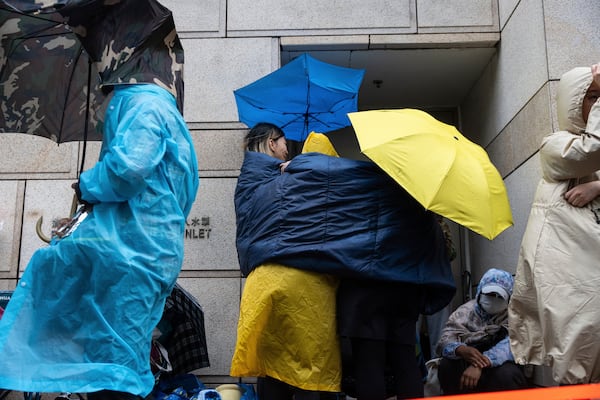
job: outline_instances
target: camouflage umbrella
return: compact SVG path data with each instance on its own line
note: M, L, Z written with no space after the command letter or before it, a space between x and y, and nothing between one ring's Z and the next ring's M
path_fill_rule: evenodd
M179 110L183 112L183 50L176 31L171 11L154 0L56 0L52 1L0 0L0 128L0 132L23 132L47 137L58 142L83 140L88 129L90 139L97 140L101 138L93 128L100 116L98 111L106 92L114 85L140 83L154 83L170 91L177 99Z

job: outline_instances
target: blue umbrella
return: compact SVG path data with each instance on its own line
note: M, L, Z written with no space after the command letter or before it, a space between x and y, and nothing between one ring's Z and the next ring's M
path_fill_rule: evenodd
M303 142L311 131L325 132L351 125L346 113L357 111L358 93L365 71L337 66L317 60L305 53L277 70L250 84L234 91L240 121L251 127L260 122L269 122L279 126L284 130L286 138Z

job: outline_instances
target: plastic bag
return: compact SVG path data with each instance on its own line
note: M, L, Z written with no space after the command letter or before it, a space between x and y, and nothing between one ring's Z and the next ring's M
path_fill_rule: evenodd
M427 371L428 371L427 377L424 386L424 397L429 397L440 396L442 393L441 388L438 377L438 369L441 358L435 358L426 362Z
M201 391L197 394L193 396L192 396L190 400L221 400L221 396L220 395L216 390L212 389L206 389Z
M193 374L184 374L171 377L162 377L155 387L152 393L154 400L172 400L189 399L206 389L205 385Z
M243 393L241 399L242 400L258 400L258 398L254 389L254 386L250 384L239 383L238 385L242 388Z
M167 373L172 371L172 366L170 362L168 353L166 349L160 342L156 340L152 340L150 358L152 370L154 374L162 372L167 372Z

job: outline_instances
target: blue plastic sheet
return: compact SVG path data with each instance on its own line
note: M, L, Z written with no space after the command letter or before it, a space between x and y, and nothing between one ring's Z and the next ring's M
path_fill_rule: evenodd
M98 163L80 176L80 187L83 199L94 205L91 213L71 235L35 252L30 261L0 322L0 387L14 390L44 392L91 392L105 389L127 392L144 396L151 392L154 382L149 363L151 332L160 319L166 297L175 283L182 264L185 219L191 208L198 186L197 163L189 132L172 95L155 85L126 85L116 88L106 114L103 143Z

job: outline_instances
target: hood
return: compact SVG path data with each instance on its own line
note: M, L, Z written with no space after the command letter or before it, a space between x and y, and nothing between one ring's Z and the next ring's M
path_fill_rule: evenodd
M592 82L591 67L576 67L562 75L558 85L556 100L557 114L559 130L566 131L577 134L585 132L586 125L582 116L582 109L583 99L587 90Z
M479 283L476 295L478 299L482 291L489 292L496 292L502 295L507 294L509 298L512 294L514 282L513 276L509 272L499 269L491 268L484 274Z

